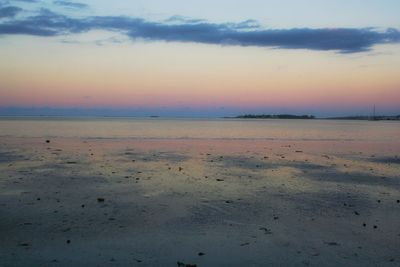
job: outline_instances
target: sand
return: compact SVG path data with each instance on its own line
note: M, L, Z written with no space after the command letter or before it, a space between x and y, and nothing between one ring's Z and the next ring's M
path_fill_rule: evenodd
M342 141L194 140L51 138L47 144L44 138L22 138L2 137L0 141L0 266L400 266L400 144L391 142Z

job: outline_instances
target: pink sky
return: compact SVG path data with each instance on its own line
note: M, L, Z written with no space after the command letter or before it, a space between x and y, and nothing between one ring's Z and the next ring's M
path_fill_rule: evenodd
M9 38L9 44L0 44L0 67L1 89L0 106L43 107L79 107L138 108L167 107L171 108L190 107L201 109L224 107L236 108L243 110L265 107L272 108L286 108L292 110L338 109L355 110L371 107L374 103L383 109L394 110L400 106L400 79L397 71L400 66L400 50L394 46L379 46L379 51L369 55L340 55L334 52L298 50L281 50L245 47L227 47L204 45L156 42L152 43L141 42L122 44L111 44L106 46L84 45L65 44L58 42L56 38L45 39L22 37Z

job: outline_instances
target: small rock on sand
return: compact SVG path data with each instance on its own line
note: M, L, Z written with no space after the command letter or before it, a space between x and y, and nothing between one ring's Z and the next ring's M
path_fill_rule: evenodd
M272 234L272 231L269 229L265 227L262 227L258 229L264 231L264 234Z
M336 242L326 242L324 243L330 246L340 246L340 244Z
M197 265L195 264L189 264L178 261L177 264L178 267L197 267Z

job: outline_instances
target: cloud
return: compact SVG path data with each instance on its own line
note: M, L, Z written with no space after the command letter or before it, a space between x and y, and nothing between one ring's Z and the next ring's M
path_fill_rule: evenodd
M198 23L205 22L205 20L199 19L193 19L185 16L175 15L164 21L167 23L183 23L194 24Z
M238 23L230 24L233 28L240 29L254 29L261 28L261 25L255 20L250 20L252 19Z
M67 7L74 8L83 9L88 7L88 5L86 4L74 2L58 0L57 1L53 1L54 4Z
M13 17L22 10L21 8L13 6L9 6L3 7L0 6L0 18L6 18Z
M41 9L40 14L36 16L29 17L21 20L8 21L0 24L0 35L5 34L17 34L24 35L45 36L49 36L66 35L72 33L76 33L85 31L82 21L75 19L69 18L65 16L55 13L47 9ZM90 29L88 28L86 31Z
M167 21L159 22L148 21L140 18L119 16L93 16L81 18L74 18L59 14L43 8L38 15L0 23L0 34L19 34L43 36L55 36L86 32L95 29L112 31L124 34L133 40L139 39L154 41L180 42L225 45L268 47L290 49L304 49L326 51L337 51L341 53L353 53L371 50L375 44L400 43L400 33L397 29L391 28L382 31L372 28L324 28L318 29L304 28L282 29L263 29L254 19L238 23L211 23L201 20L192 20L185 17L174 16Z
M21 2L32 3L36 3L40 1L38 0L14 0L12 1Z

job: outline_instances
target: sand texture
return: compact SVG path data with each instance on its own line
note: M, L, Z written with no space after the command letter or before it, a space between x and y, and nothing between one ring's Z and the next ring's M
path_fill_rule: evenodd
M0 141L0 266L400 266L400 144L391 142L343 141L201 140L172 140L64 138L51 138L48 144L44 138L24 138L2 137Z

